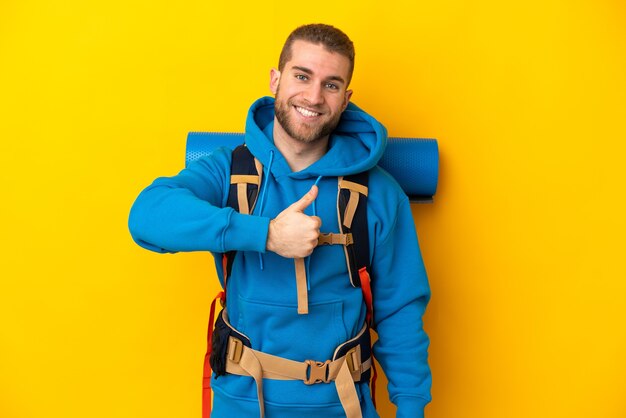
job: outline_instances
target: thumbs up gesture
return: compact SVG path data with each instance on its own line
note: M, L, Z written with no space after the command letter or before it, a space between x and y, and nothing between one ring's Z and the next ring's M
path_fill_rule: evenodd
M305 257L311 254L317 245L321 224L321 219L316 216L309 216L304 214L304 210L317 198L318 192L318 188L314 185L302 198L285 209L275 218L270 221L268 237L266 246L267 250L272 251L286 258L300 258Z

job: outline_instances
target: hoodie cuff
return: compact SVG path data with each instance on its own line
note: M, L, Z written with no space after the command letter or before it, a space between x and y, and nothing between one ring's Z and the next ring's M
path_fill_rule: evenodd
M225 232L223 242L224 252L235 250L236 251L252 251L264 253L266 249L266 245L269 228L270 218L243 214L233 211L228 227Z
M394 402L397 406L397 411L396 418L424 418L424 409L429 402L430 401L419 397L407 396L399 396L394 399Z

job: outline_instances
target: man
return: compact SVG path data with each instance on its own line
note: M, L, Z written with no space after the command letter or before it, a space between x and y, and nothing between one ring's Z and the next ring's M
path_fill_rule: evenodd
M221 371L211 379L214 395L213 417L328 417L377 417L368 388L371 360L367 354L354 355L356 347L360 353L369 353L369 342L361 344L368 332L364 325L370 314L366 308L366 294L353 282L347 255L350 244L338 217L338 189L347 177L368 171L367 187L353 186L367 197L367 234L373 298L373 326L380 337L373 349L388 378L390 399L398 406L397 417L422 417L430 396L431 377L427 360L428 338L422 328L422 317L430 294L407 197L393 179L376 165L383 153L387 138L385 128L372 117L349 102L352 92L348 89L354 65L354 45L344 33L329 25L308 25L297 28L287 39L277 68L270 71L270 88L276 99L264 97L253 104L248 115L245 137L246 149L263 165L258 196L250 216L228 206L233 152L223 148L192 164L175 177L158 179L141 193L130 212L129 224L132 236L141 246L158 252L213 251L219 275L224 276L221 253L236 251L226 286L228 312L217 320L212 364ZM341 245L318 245L322 240L332 236L345 238ZM357 346L342 356L343 343L358 341Z

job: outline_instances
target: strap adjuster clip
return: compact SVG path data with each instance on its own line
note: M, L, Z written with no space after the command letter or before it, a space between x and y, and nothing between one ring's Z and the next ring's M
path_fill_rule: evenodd
M352 233L348 233L347 235L346 233L346 242L345 244L346 246L354 244L353 235Z
M352 374L357 374L355 373L361 374L363 371L363 365L361 361L361 348L359 344L346 353L345 358L349 369Z
M304 362L308 365L307 370L307 379L303 381L305 384L310 385L320 383L328 383L330 382L329 378L328 367L330 363L330 360L326 360L325 362L320 362L312 360L307 360Z
M228 359L237 364L240 362L243 352L243 345L242 341L236 338L230 336L228 342L228 349L227 353Z

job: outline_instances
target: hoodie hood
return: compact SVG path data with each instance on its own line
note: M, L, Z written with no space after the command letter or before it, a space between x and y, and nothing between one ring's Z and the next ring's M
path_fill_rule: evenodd
M273 139L274 113L274 105L275 99L271 97L264 97L253 103L249 111L246 123L245 142L252 153L267 168L273 153L273 160L271 166L271 171L276 178L286 175L295 179L324 176L346 176L366 171L374 167L382 156L387 143L387 131L381 123L352 103L348 104L346 110L342 113L339 124L329 138L329 148L326 154L316 162L302 171L293 173L287 162L275 146Z

